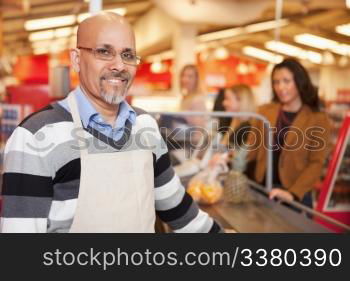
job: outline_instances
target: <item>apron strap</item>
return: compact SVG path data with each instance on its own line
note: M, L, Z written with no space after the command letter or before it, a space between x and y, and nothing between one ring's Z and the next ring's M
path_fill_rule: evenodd
M84 135L85 133L79 113L79 111L74 92L71 92L68 97L68 103L71 113L73 120L74 126L77 131L77 135L80 138L76 137L80 148L80 152L82 156L88 154L88 148L86 147L86 143L82 140L85 139Z

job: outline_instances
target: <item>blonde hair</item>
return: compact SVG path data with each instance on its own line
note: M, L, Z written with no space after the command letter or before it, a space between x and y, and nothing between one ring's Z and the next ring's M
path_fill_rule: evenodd
M191 70L194 72L195 76L195 87L194 91L187 93L186 93L185 97L187 96L201 94L202 90L202 84L201 86L200 81L199 72L197 66L193 64L186 64L188 65L184 65L180 72L180 81L186 70ZM180 85L180 89L182 86L183 85Z
M238 98L240 102L240 112L254 112L256 111L256 107L254 95L251 88L248 85L244 84L238 84L228 89L232 91L232 93Z
M249 112L253 113L256 112L256 104L253 92L252 91L251 87L245 84L237 84L227 89L230 90L235 95L240 102L240 112ZM228 144L230 135L235 132L236 129L240 126L242 122L242 118L233 118L231 124L230 123L230 128L225 135L223 139L222 143L227 144Z

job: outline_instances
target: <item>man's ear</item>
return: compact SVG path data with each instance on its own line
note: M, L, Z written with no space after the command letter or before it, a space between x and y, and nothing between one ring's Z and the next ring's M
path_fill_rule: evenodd
M74 48L70 50L70 55L71 63L75 72L79 73L80 69L80 53L79 49L75 48Z

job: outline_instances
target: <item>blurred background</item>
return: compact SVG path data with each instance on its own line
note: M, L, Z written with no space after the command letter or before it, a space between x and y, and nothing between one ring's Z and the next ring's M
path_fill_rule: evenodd
M197 65L202 90L207 108L211 109L220 89L243 83L252 87L258 105L270 102L272 95L270 73L273 65L288 57L297 58L307 68L324 104L324 110L328 113L333 125L332 142L335 147L340 142L345 144L343 151L331 155L324 169L324 176L318 186L316 198L323 190L324 194L318 210L341 220L344 213L350 213L350 168L349 121L345 122L350 106L350 1L339 0L149 0L2 0L0 14L0 57L1 151L16 125L30 113L66 96L80 81L70 67L69 49L76 46L77 25L92 13L102 10L115 12L126 17L133 27L136 35L137 53L143 58L128 98L129 103L149 111L178 112L181 108L180 71L185 64ZM324 180L329 172L329 160L337 157L327 185Z

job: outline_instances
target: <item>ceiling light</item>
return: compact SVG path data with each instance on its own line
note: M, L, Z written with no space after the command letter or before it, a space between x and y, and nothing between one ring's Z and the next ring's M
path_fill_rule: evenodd
M39 44L44 40L48 40L56 38L62 39L64 40L72 34L73 28L69 27L67 28L63 28L47 30L46 31L34 32L29 35L29 41L32 42L38 42Z
M78 24L79 23L81 22L90 16L90 13L81 13L83 14L79 14L77 17Z
M318 64L322 63L322 54L316 52L305 50L296 46L281 42L277 41L269 41L265 43L265 47L270 50L284 54L290 56L296 57L300 59L306 59L314 63Z
M243 28L237 27L239 28L233 28L225 30L214 32L209 33L198 36L199 41L204 42L216 40L221 39L228 38L243 34Z
M242 62L241 63L240 62L236 68L236 71L240 74L244 75L248 74L250 69L249 69L248 65Z
M295 36L294 39L296 42L302 44L321 49L330 49L338 44L336 41L325 38L311 34L305 33L304 34L300 34Z
M242 50L245 55L260 59L261 60L268 61L274 63L279 63L283 60L283 56L274 54L275 53L269 52L264 50L249 46L247 46L242 49Z
M257 32L269 30L274 29L278 27L282 27L288 25L289 21L285 19L281 19L283 20L275 21L275 20L248 25L244 27L238 27L205 34L198 36L199 41L204 42L222 39L228 38L244 34Z
M166 66L160 61L156 61L151 64L150 69L152 73L161 73L166 71Z
M249 33L264 31L273 29L285 26L289 24L289 20L285 19L282 19L278 21L273 20L249 25L248 25L244 27L245 31Z
M335 53L342 55L350 55L350 45L344 44L337 44L339 45L333 47L329 49Z
M125 16L127 11L126 8L118 8L114 9L104 10L106 12L111 12L116 13L122 16Z
M46 30L48 31L34 32L30 34L29 35L29 41L34 42L32 41L37 41L51 39L54 37L54 31L52 30Z
M68 27L64 28L60 28L55 30L55 37L57 38L64 37L68 37L72 34L73 28L71 27Z
M346 0L346 7L350 9L350 0Z
M228 58L229 56L229 50L228 52L227 48L223 47L218 47L220 48L215 49L214 53L214 57L219 60L224 60Z
M322 37L311 34L306 33L304 34L300 34L295 36L294 38L296 42L302 44L310 46L316 48L324 50L329 50L335 53L342 55L349 55L350 53L350 45L344 44L339 43L339 42Z
M60 38L52 40L37 41L32 43L31 46L33 49L48 48L55 45L56 46L64 46L64 47L68 44L69 40L68 38Z
M34 30L50 28L54 28L55 27L71 25L75 23L76 19L75 15L66 15L68 16L63 16L48 18L39 19L29 20L25 22L25 29L29 31Z
M343 24L345 25L340 25L336 26L336 32L347 36L350 36L350 24Z
M292 45L277 41L269 41L265 43L265 47L270 50L282 53L289 56L299 56L302 49Z

